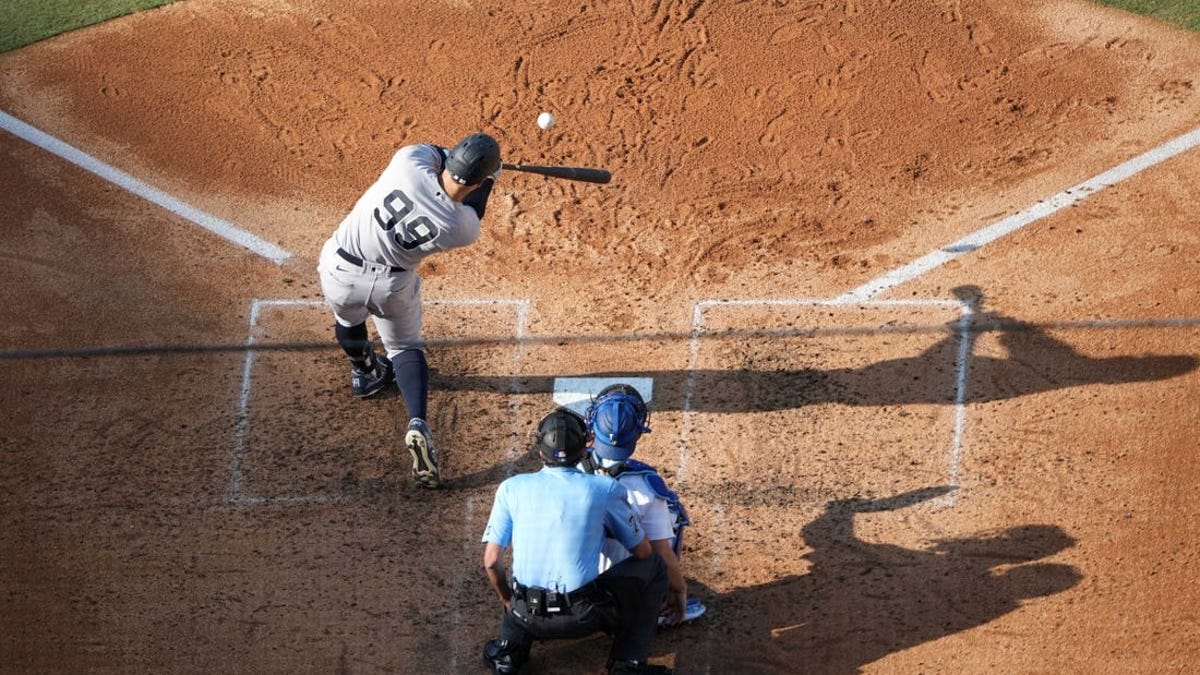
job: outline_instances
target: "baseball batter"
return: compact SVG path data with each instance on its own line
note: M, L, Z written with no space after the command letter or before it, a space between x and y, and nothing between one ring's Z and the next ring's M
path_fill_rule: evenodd
M440 487L440 472L428 422L428 368L422 331L421 279L416 271L421 261L432 254L473 244L479 237L487 201L501 166L500 147L491 136L476 132L450 150L433 144L408 145L398 150L380 177L368 188L323 247L318 263L322 292L334 315L336 340L351 360L351 393L360 398L375 396L394 379L406 404L409 420L404 442L412 457L412 476L424 487ZM377 355L365 327L368 316L372 318L386 353Z

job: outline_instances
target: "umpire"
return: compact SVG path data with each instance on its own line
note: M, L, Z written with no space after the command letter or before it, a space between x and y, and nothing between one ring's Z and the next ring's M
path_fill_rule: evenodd
M533 641L584 637L601 631L614 636L607 667L610 675L633 673L671 675L672 669L646 663L668 585L665 562L653 550L626 498L627 490L609 477L586 474L576 467L588 446L589 434L583 417L568 409L558 408L541 419L532 440L545 465L539 472L514 475L499 485L484 536L484 565L488 579L505 607L498 639L487 642L483 658L496 674L516 673L528 659ZM597 563L607 530L634 554L600 575ZM508 584L503 553L511 544L513 580Z

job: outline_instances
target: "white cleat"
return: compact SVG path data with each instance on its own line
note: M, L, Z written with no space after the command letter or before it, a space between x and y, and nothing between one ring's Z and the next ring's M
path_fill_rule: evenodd
M438 488L440 484L440 475L431 435L425 421L415 417L409 423L405 438L405 444L413 459L412 474L417 482L423 487L430 488Z

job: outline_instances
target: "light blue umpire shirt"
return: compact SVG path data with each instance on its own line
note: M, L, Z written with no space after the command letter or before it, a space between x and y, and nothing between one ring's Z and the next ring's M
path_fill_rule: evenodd
M515 580L524 586L535 586L562 592L575 591L599 576L598 562L606 530L628 548L634 548L645 535L628 501L626 488L610 477L585 473L574 467L547 467L535 473L517 474L499 484L482 541L513 549L512 573Z

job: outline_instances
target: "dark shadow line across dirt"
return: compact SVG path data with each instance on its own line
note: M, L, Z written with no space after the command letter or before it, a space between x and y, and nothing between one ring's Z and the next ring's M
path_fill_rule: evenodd
M585 335L558 334L542 336L507 337L429 338L425 343L432 348L450 348L457 347L660 342L698 340L794 338L799 337L866 336L888 334L930 334L965 331L974 334L1003 331L1012 333L1053 330L1064 331L1100 331L1126 329L1174 329L1200 326L1200 316L1179 318L1045 322L994 321L976 320L960 330L957 323L818 328L704 330L694 333L671 331L648 333L609 333ZM332 339L328 341L271 342L250 344L244 343L109 345L81 347L0 350L0 360L23 360L110 357L205 353L231 353L293 351L339 351Z
M938 329L946 336L917 355L878 361L854 368L748 369L714 369L579 373L591 377L651 377L654 383L654 407L713 413L744 413L791 409L822 403L836 403L854 406L888 406L912 404L946 405L987 402L1076 386L1164 380L1191 372L1197 367L1198 358L1191 354L1091 357L1047 332L1053 325L1026 323L983 308L983 292L973 285L954 288L955 296L972 311ZM433 385L447 390L464 389L514 393L551 393L557 376L530 377L445 375L439 375ZM973 354L976 339L983 333L995 332L1007 358ZM965 369L958 366L965 356Z
M655 410L686 409L692 412L739 413L791 409L822 403L868 406L919 404L951 405L958 402L958 360L964 333L969 341L983 332L997 332L1008 358L970 355L963 403L989 402L1075 386L1156 381L1180 376L1195 370L1199 359L1191 354L1091 357L1045 332L1050 326L1016 322L989 313L963 331L938 327L947 336L917 355L875 362L856 368L646 370L593 371L540 376L500 375L462 375L434 370L430 386L442 390L482 391L503 394L551 394L558 377L653 377ZM0 359L88 358L224 352L332 350L334 345L301 344L251 345L165 346L0 352ZM755 332L754 337L772 337L769 333Z

